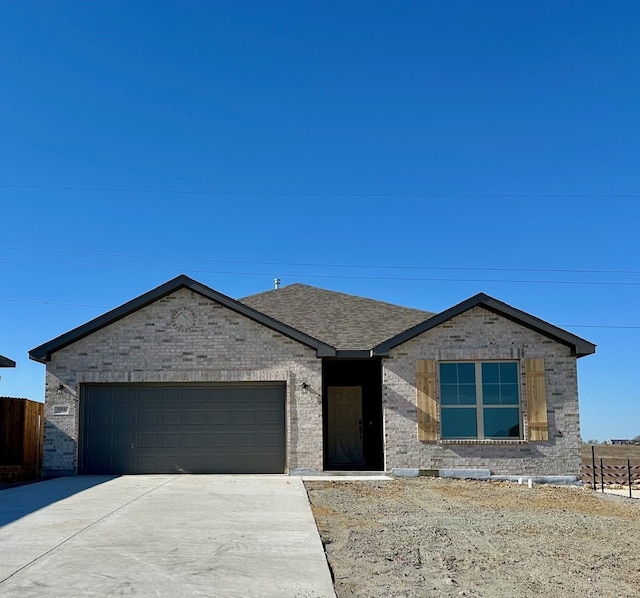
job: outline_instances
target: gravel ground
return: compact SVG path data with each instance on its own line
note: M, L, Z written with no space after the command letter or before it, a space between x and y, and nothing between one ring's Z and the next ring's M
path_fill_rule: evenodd
M583 488L536 486L532 489L515 484L421 478L383 482L307 482L306 486L333 575L337 597L444 597L457 596L507 598L538 596L640 597L640 501L611 495L601 495Z

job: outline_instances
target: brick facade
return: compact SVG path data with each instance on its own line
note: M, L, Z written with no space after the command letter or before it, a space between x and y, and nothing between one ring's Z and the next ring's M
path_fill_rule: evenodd
M383 360L383 409L384 413L386 469L401 468L445 469L462 468L476 468L489 469L495 474L554 475L578 475L580 467L580 437L577 388L576 357L571 355L570 348L481 307L475 307L393 349L388 359ZM507 441L420 442L417 437L416 378L416 361L421 359L448 360L517 360L521 363L526 358L545 358L547 408L550 440L538 442ZM526 435L525 380L520 375L520 397Z
M322 436L321 363L314 350L293 340L188 289L183 288L55 352L47 364L45 397L46 415L43 471L45 475L75 474L77 470L79 422L79 390L82 383L140 383L265 382L277 381L286 383L287 462L289 468L322 469ZM56 406L69 407L68 415L53 414Z
M477 305L390 350L389 356L382 359L382 399L385 469L404 468L443 469L470 468L490 469L494 474L550 475L578 475L580 438L577 389L576 358L569 347ZM322 359L309 347L184 286L51 353L46 372L46 418L43 471L45 475L75 474L78 466L79 409L80 388L83 383L199 383L278 382L286 383L286 419L287 469L323 469ZM525 440L420 442L417 435L416 361L423 360L517 360L520 364L520 397ZM549 441L527 442L527 417L522 363L525 358L544 358Z

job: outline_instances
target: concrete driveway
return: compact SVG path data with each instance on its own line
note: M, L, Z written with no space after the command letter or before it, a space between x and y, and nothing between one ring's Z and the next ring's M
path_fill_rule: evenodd
M53 596L115 596L122 595L187 597L192 596L225 597L335 597L330 574L301 479L284 476L147 475L143 476L62 478L0 491L0 595L43 598Z

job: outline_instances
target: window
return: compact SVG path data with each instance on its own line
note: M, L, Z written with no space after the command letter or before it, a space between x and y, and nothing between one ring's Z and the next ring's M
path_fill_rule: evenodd
M517 362L468 362L440 363L439 369L440 375L441 437L445 440L450 439L490 439L521 438L519 387Z

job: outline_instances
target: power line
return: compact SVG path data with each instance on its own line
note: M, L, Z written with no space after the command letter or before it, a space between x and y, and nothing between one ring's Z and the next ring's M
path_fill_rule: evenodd
M281 274L292 277L303 278L338 279L359 280L409 281L428 282L458 282L524 284L576 285L599 286L640 286L640 281L585 281L522 279L457 278L441 277L376 276L370 275L314 274L307 273L286 272ZM126 265L82 263L72 262L37 260L32 260L12 258L0 258L0 261L18 263L26 263L112 269L152 271L161 271L179 273L182 271L175 268ZM219 270L197 269L188 268L189 272L201 274L235 275L248 276L265 276L269 273L261 272L231 271Z
M113 307L104 305L86 304L70 303L47 301L24 299L0 298L0 302L6 302L30 304L35 304L59 306L70 307L81 307L105 309L109 310L114 308ZM618 325L591 325L569 324L558 324L557 326L565 328L588 328L638 330L640 326Z
M174 261L185 262L217 263L249 265L332 268L355 269L398 270L453 271L502 272L514 272L576 274L629 274L640 275L640 270L596 269L559 269L537 268L478 267L464 266L421 266L399 265L369 264L343 264L329 263L240 260L167 256L157 256L147 255L65 250L0 246L0 250L78 255L134 259ZM0 260L6 261L19 260L19 258L0 258Z
M567 194L561 193L553 194L501 193L375 193L300 192L296 193L288 192L231 191L211 190L150 189L146 188L93 187L71 186L33 185L0 184L0 188L17 189L49 190L95 192L138 193L151 194L195 195L267 197L324 197L347 198L464 198L556 198L579 199L583 198L616 199L623 199L640 198L640 194Z
M108 306L102 305L82 304L45 301L39 300L19 299L5 298L0 298L1 302L23 303L26 304L36 304L49 305L71 307L85 307L89 308L112 309Z

